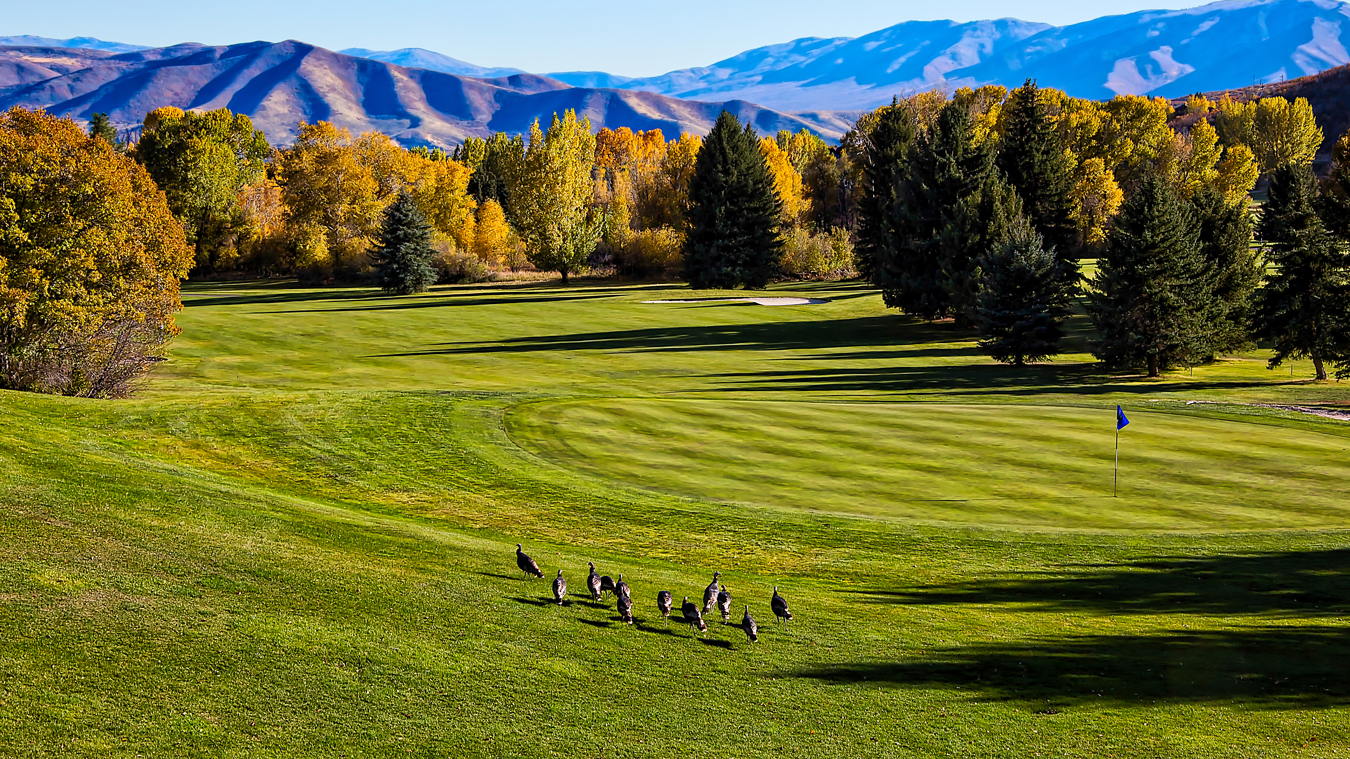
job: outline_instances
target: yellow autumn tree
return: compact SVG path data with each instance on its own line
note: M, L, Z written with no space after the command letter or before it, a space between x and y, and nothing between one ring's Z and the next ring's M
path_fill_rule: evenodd
M561 118L556 113L547 132L542 131L537 121L532 124L528 143L519 174L507 191L512 213L532 264L538 269L559 272L565 285L570 274L578 269L594 249L602 226L590 213L594 191L592 175L595 159L596 137L592 134L589 119L577 119L575 111L567 110Z
M302 122L295 143L279 155L278 179L288 214L288 225L298 253L297 268L323 273L338 268L355 268L364 262L364 253L377 231L382 210L381 188L369 168L360 161L350 131L322 121L312 125Z
M782 206L782 218L786 227L794 226L800 223L807 207L803 194L802 176L792 164L787 152L780 148L775 139L766 137L760 140L759 149L767 164L774 181L774 187Z
M1284 164L1305 166L1311 164L1322 143L1324 134L1317 124L1311 106L1304 97L1291 101L1281 97L1263 98L1255 101L1239 102L1226 95L1216 106L1215 125L1222 143L1226 146L1244 145L1250 148L1261 173L1267 173Z
M473 252L479 259L492 266L498 266L502 264L510 243L511 231L502 208L496 200L488 199L478 207L474 242L472 248Z
M689 200L688 192L696 161L703 142L701 137L688 133L682 133L680 137L667 143L665 154L650 182L634 186L634 203L629 212L635 217L633 226L639 229L672 228L682 235L685 229Z
M178 333L173 316L181 307L178 282L186 277L194 259L183 229L147 171L101 139L92 138L70 120L16 107L0 115L0 305L0 387L90 397L122 396L131 390L131 383L165 352L169 340Z
M1075 168L1075 179L1070 192L1072 206L1071 215L1084 245L1090 249L1096 249L1104 243L1109 222L1116 215L1123 200L1123 192L1101 157L1092 157L1081 161Z

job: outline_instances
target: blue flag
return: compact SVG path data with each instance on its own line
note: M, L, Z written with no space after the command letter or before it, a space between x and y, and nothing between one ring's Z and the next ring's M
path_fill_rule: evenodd
M1126 426L1130 423L1124 413L1122 408L1118 404L1117 409L1117 418L1116 429L1118 431Z

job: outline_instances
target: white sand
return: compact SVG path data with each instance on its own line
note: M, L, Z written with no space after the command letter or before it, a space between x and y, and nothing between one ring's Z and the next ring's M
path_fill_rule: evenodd
M820 299L797 297L749 297L735 298L730 297L726 298L690 299L642 301L643 303L656 304L685 304L718 302L737 303L748 303L765 306L784 306L824 304L830 302L825 299Z

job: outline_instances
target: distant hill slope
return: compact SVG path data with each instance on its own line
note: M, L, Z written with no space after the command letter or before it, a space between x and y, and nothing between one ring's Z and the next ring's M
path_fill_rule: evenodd
M705 134L724 108L766 133L807 128L836 141L847 127L847 114L819 113L796 116L735 99L712 102L684 101L654 93L570 87L559 81L528 74L488 79L472 78L341 54L298 41L258 42L219 47L190 44L115 54L93 50L33 47L0 47L0 109L20 105L86 120L95 112L107 112L119 128L136 127L150 109L170 105L186 109L228 108L249 115L276 145L293 141L298 122L326 120L358 132L379 130L406 144L427 144L448 147L470 136L483 136L495 131L523 132L536 117L546 122L553 113L573 108L599 126L661 129L671 135L684 131Z
M630 78L592 72L556 73L549 76L571 84L648 91L681 98L742 98L781 110L864 109L888 103L891 98L939 87L992 84L1016 87L1029 77L1079 97L1106 98L1122 93L1172 96L1281 80L1311 74L1349 62L1350 5L1332 0L1229 0L1181 11L1145 11L1057 27L1008 19L962 23L947 21L905 22L859 38L806 38L749 51L705 67L680 70L656 77Z
M1305 98L1309 101L1319 126L1323 129L1324 139L1317 157L1318 168L1324 170L1330 163L1332 149L1339 138L1350 130L1350 64L1325 71L1318 74L1276 83L1225 90L1206 92L1207 97L1216 101L1226 94L1236 100L1246 101L1266 97Z
M0 46L58 47L67 48L99 50L112 53L121 53L147 49L147 46L105 41L90 37L77 37L65 39L60 39L28 35L0 36Z
M527 73L521 69L511 68L495 68L479 66L456 59L433 51L420 48L407 48L391 51L378 51L361 48L352 48L338 51L342 54L382 61L406 67L424 69L457 75L484 78L503 77Z

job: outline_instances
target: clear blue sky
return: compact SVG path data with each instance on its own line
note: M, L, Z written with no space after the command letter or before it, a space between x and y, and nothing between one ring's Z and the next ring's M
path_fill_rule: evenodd
M206 3L199 0L135 0L129 3L101 0L3 0L0 35L31 34L50 37L90 36L115 41L157 46L187 41L218 44L294 38L332 49L355 47L378 49L421 47L484 66L512 66L535 72L597 70L633 76L653 75L680 68L705 65L751 48L807 36L857 36L904 21L949 18L960 21L1012 17L1061 25L1101 16L1154 8L1183 8L1204 4L1195 0L1076 0L961 0L933 1L821 0L689 0L657 4L643 1L463 2L459 0L337 0L292 2L287 0L236 0Z

